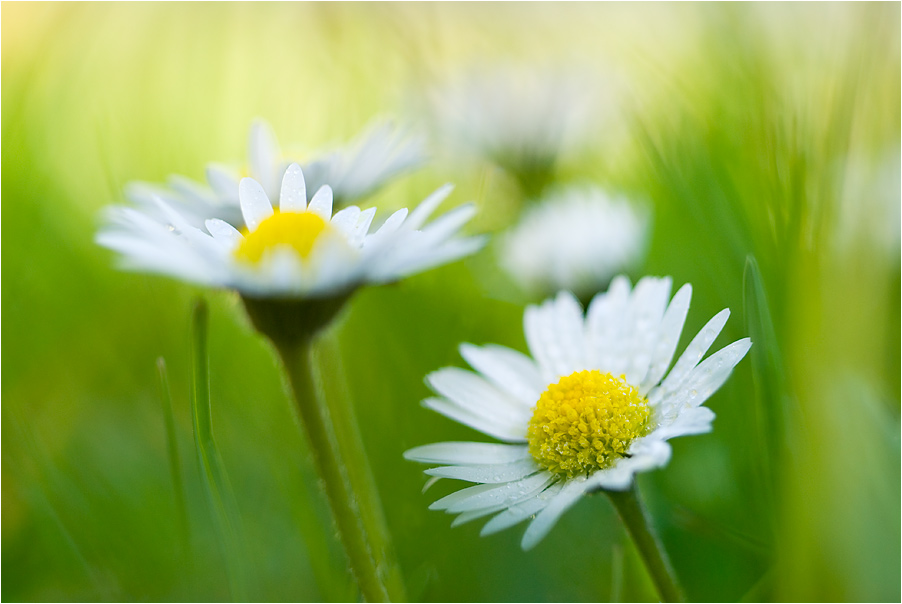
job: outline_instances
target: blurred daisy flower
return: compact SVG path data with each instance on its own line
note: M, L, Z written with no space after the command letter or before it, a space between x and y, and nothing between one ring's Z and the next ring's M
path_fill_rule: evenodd
M507 232L500 242L500 264L527 293L544 296L563 289L571 291L582 299L604 289L615 275L637 267L646 252L649 224L648 213L625 200L613 198L596 187L574 187L557 191L545 196L538 204L528 207L519 223Z
M337 316L349 296L361 285L388 282L468 255L483 245L482 237L460 237L459 232L476 211L472 204L455 208L427 225L427 220L452 189L448 185L440 188L411 212L403 208L390 215L375 232L369 232L376 210L350 206L333 213L333 189L324 184L310 197L303 169L295 162L282 170L272 156L252 155L253 172L263 178L244 177L235 186L241 217L230 222L214 215L204 219L202 228L194 224L179 207L158 196L150 196L155 212L120 206L107 209L107 223L96 236L97 243L121 254L124 268L163 274L198 284L238 290L253 326L272 342L286 372L304 432L354 576L365 601L404 601L403 586L397 578L386 528L382 525L378 497L373 491L366 453L351 419L334 411L336 403L323 398L315 386L319 367L313 355L317 335ZM373 511L360 519L360 500ZM349 465L358 469L351 477L341 471ZM196 338L203 343L203 329L195 329ZM252 142L252 149L267 149L267 145Z
M580 135L586 133L591 107L598 103L597 92L587 84L586 74L570 70L532 69L509 66L493 66L472 71L460 80L434 90L429 100L441 138L463 152L475 153L503 168L518 180L527 194L537 194L550 179L557 158L564 149L579 142Z
M374 192L393 178L423 163L426 159L424 142L421 137L413 136L390 121L383 121L375 124L346 147L320 154L302 165L310 194L327 184L331 187L334 205L343 207ZM167 186L138 182L130 184L125 192L131 201L156 214L159 207L155 201L158 197L180 211L187 220L200 227L207 218L214 217L239 225L243 217L237 188L241 177L238 172L222 164L210 163L206 169L206 185L181 176L171 176ZM291 162L285 158L269 123L258 119L252 124L249 136L247 174L259 183L275 207L279 207L282 177Z
M404 454L409 460L442 465L425 471L428 475L478 483L436 501L429 507L457 515L454 525L494 514L481 533L489 535L534 516L522 540L523 549L533 548L550 530L562 514L587 493L599 490L624 491L630 488L635 474L664 466L671 456L670 437L710 432L714 413L701 405L721 386L752 345L748 337L735 342L700 362L728 319L729 310L721 311L702 328L668 373L689 306L692 287L684 285L668 304L671 279L643 277L632 291L626 277L616 277L609 291L595 297L584 316L577 300L566 291L540 305L527 307L524 318L525 335L533 358L502 346L461 344L460 353L476 372L448 367L429 374L426 381L440 397L425 399L424 406L509 444L446 442L413 448Z
M153 199L162 220L136 209L118 206L107 209L108 224L97 234L98 243L121 254L125 268L163 274L198 284L236 289L247 297L280 298L332 297L349 291L363 283L384 283L473 253L484 241L478 237L458 237L458 231L476 212L472 204L458 207L426 226L427 219L450 192L450 184L438 189L412 212L402 208L390 216L377 231L369 233L376 208L363 211L352 205L333 214L333 192L327 184L319 188L309 201L303 170L293 163L284 172L276 197L260 182L247 176L236 187L242 220L235 225L216 217L205 220L205 228L194 227L184 214L159 197ZM276 209L274 199L281 201Z

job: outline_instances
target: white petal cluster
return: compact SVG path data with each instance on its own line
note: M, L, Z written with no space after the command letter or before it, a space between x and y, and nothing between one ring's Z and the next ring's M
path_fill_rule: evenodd
M237 187L242 221L237 225L218 218L206 219L203 229L195 226L180 212L160 198L152 199L158 211L152 215L137 209L119 206L107 208L108 223L97 235L97 243L121 253L123 268L162 274L203 285L237 289L243 294L258 297L324 297L348 291L362 284L386 282L454 260L474 252L484 243L481 237L458 237L459 230L476 212L471 204L458 207L428 224L427 220L453 188L449 185L440 188L411 212L401 209L389 216L377 231L369 233L376 210L350 206L333 214L333 193L329 186L321 186L308 201L303 170L294 163L284 173L279 191L282 212L313 212L330 224L329 234L317 240L308 258L302 259L289 247L276 247L254 265L236 258L235 252L246 236L235 227L243 223L251 235L262 221L274 214L272 199L263 184L249 177L242 179Z
M303 165L305 175L312 189L327 184L332 187L336 200L340 200L340 205L345 205L368 195L396 176L420 165L426 160L425 140L400 129L390 121L376 124L347 147L325 153Z
M698 333L668 373L690 304L691 287L686 283L669 302L671 279L644 277L632 290L626 277L616 277L607 293L596 295L585 314L574 297L565 291L540 305L528 307L524 317L525 336L533 358L502 346L461 344L460 353L475 372L447 367L428 375L427 382L439 396L425 400L423 405L506 443L445 442L418 447L405 452L405 458L443 466L425 471L431 476L453 478L478 483L436 501L429 507L457 515L454 525L494 514L481 532L485 536L533 517L521 542L525 550L537 545L566 510L587 492L598 489L623 490L629 488L635 474L664 466L671 456L670 437L710 432L714 413L702 404L721 386L752 345L748 338L736 341L701 361L729 318L728 309L717 314ZM651 431L632 440L627 453L611 466L585 476L567 479L540 468L531 456L526 444L528 423L542 391L562 377L588 368L623 376L649 401Z
M564 289L579 294L591 294L603 290L614 276L636 267L644 256L647 246L649 221L647 212L625 200L612 197L596 187L574 187L550 193L538 203L528 208L517 225L504 235L500 248L500 264L524 290L532 294L545 295Z
M463 150L474 151L508 169L514 169L551 162L568 145L577 142L581 133L586 132L586 124L596 92L586 84L586 73L576 73L572 70L530 69L515 66L495 65L468 72L462 79L435 90L430 99L440 130L445 140Z
M413 136L389 120L376 123L347 146L317 155L302 166L311 194L325 184L330 186L337 206L342 207L369 195L395 177L422 164L426 158L423 137ZM161 199L178 210L190 223L200 227L207 218L216 217L232 224L240 224L242 219L238 191L240 176L237 171L226 165L213 163L206 167L206 183L202 184L180 176L171 177L167 186L140 182L131 183L125 191L129 199L149 213L159 215L156 199ZM292 162L286 159L269 123L258 119L252 125L249 133L247 174L262 186L275 208L280 204L280 184L286 169Z

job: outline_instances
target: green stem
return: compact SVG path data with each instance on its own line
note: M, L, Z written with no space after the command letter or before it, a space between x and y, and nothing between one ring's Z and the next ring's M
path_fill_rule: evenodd
M674 572L661 543L653 531L647 514L638 495L638 488L634 480L630 489L625 491L605 491L614 505L644 562L647 570L664 602L681 602L685 601Z
M165 360L161 356L157 361L157 367L160 383L162 409L165 427L171 479L173 486L183 556L185 560L189 560L190 542L190 535L186 501L181 470L181 461L178 446L171 392Z
M307 437L311 453L331 507L341 541L349 558L350 565L365 600L369 602L389 602L389 595L380 571L385 566L377 562L378 549L373 547L365 527L359 505L351 486L351 481L333 430L328 410L319 403L313 371L311 339L305 339L291 344L274 340L287 372L302 425ZM350 460L355 463L365 463L365 458Z

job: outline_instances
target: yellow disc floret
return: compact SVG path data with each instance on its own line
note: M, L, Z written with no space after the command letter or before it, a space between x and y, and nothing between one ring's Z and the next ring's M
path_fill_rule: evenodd
M625 456L632 439L647 433L650 411L646 399L639 395L637 388L627 383L624 378L592 369L574 373L549 386L539 399L528 427L529 452L541 467L568 478L589 474L612 465L615 460Z
M266 252L277 246L291 247L303 260L309 256L317 240L329 227L327 222L314 212L287 212L281 213L277 210L274 214L261 222L253 232L246 233L243 242L235 249L234 254L236 258L253 263L259 263Z

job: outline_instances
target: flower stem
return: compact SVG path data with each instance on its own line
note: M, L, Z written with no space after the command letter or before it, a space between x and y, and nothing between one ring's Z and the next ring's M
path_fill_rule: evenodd
M647 514L639 497L636 481L627 491L605 491L619 514L636 546L655 585L663 601L668 602L685 602L684 598L673 569L659 540L653 531Z
M342 354L334 330L318 338L313 365L320 377L320 382L327 393L324 402L333 425L342 458L350 463L345 464L353 494L358 501L367 502L361 508L363 525L382 581L392 602L407 601L406 590L401 572L394 554L391 537L382 507L376 482L369 464L348 386L349 382L342 360Z
M312 339L307 339L291 344L274 340L287 372L302 425L307 437L312 457L324 487L338 530L339 536L348 556L351 567L364 599L369 602L390 602L388 591L379 569L386 567L377 560L378 550L373 548L365 526L358 502L354 495L346 465L343 461L327 408L320 404L313 373L312 352Z

